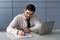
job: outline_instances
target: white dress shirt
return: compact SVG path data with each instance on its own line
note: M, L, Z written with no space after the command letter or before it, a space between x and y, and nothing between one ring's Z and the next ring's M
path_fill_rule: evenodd
M26 19L24 15L24 13L22 14L20 14L15 17L14 18L7 28L6 31L9 33L17 34L17 31L20 29L26 29L27 28L27 24ZM29 29L34 32L38 32L40 29L42 25L42 24L37 18L34 14L32 18L30 18L30 25L31 27Z

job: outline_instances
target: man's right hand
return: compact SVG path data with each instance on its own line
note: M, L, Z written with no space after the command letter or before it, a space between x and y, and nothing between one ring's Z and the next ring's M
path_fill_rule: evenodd
M18 33L18 35L23 36L25 36L27 34L25 33L21 30L19 30Z

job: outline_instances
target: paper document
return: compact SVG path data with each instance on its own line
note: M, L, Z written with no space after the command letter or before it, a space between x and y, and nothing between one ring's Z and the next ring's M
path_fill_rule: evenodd
M26 34L26 36L14 35L17 37L23 37L21 38L28 37L32 37L32 35L30 34Z

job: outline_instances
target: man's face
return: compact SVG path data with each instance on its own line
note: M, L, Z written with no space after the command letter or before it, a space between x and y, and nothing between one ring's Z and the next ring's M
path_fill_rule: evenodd
M26 19L30 19L34 14L34 12L29 10L25 10L24 13Z

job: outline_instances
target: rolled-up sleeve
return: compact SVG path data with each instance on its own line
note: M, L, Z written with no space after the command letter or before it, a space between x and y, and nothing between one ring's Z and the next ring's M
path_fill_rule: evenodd
M17 16L15 17L14 18L7 28L6 31L9 33L15 34L16 36L18 29L16 27L18 26L18 22L16 21L18 21L18 17Z
M42 25L42 21L41 23L38 18L37 19L36 17L32 19L33 21L34 26L29 29L34 32L39 32L40 29Z

